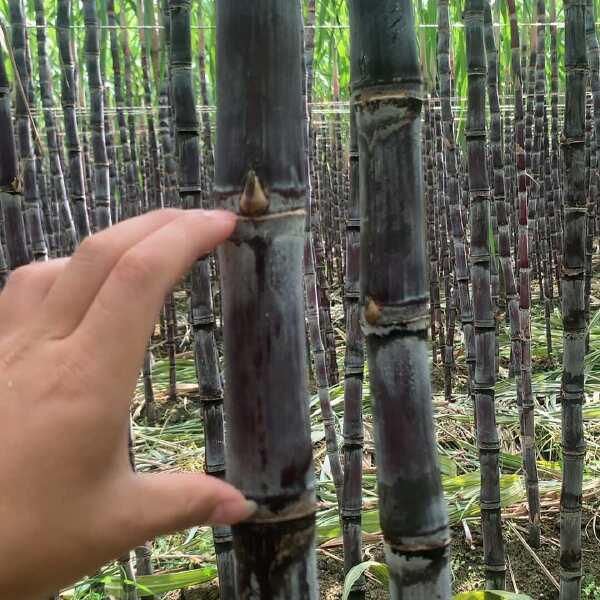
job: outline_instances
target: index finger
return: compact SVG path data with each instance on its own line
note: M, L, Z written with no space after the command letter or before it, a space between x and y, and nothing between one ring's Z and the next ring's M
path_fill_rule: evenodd
M96 347L102 349L110 349L110 352L100 352L98 358L107 368L130 369L135 377L143 358L148 336L163 304L165 296L189 269L196 260L210 251L229 236L234 229L236 218L233 214L220 211L189 211L151 234L122 255L105 281L74 335L81 335L93 340Z
M115 265L125 252L156 230L184 214L182 210L169 209L150 212L145 215L127 220L86 239L77 250L62 273L58 277L47 294L39 313L44 329L45 335L55 338L65 338L73 332L86 314L91 304Z

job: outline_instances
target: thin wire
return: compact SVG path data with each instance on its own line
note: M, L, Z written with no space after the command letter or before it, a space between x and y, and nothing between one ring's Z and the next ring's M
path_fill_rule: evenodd
M313 113L334 113L338 112L348 113L350 110L350 102L335 102L329 103L323 102L321 103L311 103ZM146 106L124 106L118 107L114 105L104 107L107 113L115 114L121 111L128 113L138 112L141 114L146 114L148 109ZM59 106L54 106L50 108L37 108L32 110L32 114L41 114L46 111L61 113L63 112L63 108ZM216 106L212 105L197 105L196 110L200 112L216 112ZM76 106L75 111L79 113L86 114L90 113L90 107L86 106ZM509 111L514 110L514 104L508 103L499 105L501 110ZM451 109L455 112L468 110L466 106L453 105ZM439 101L432 104L431 109L438 111L440 110ZM151 108L157 112L164 108L160 106L152 106ZM558 103L558 108L564 108L565 103ZM466 98L461 99L466 100Z
M159 31L165 29L161 24L152 25L109 25L99 24L96 29L139 30L146 30L144 29ZM534 27L545 26L549 27L553 26L564 30L565 25L564 22L520 22L519 27ZM350 30L350 25L322 24L324 25L305 25L306 29L341 30ZM415 25L417 29L437 29L439 25L432 23L420 23ZM192 25L190 29L197 30L213 30L217 28L213 25ZM461 22L454 22L450 24L450 28L464 28L465 24ZM49 28L36 24L26 24L26 29ZM85 29L86 25L69 25L73 29ZM496 28L502 28L504 24L496 22L491 25ZM600 20L595 25L600 26Z

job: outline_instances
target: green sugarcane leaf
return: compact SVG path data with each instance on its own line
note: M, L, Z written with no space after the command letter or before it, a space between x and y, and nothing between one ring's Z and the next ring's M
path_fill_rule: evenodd
M144 576L139 576L135 584L139 589L145 593L156 595L200 585L211 581L215 579L217 575L217 570L215 565L208 565L201 568L185 571ZM124 599L121 576L106 578L105 584L106 586L106 591L117 599Z
M445 476L454 477L458 475L457 469L457 465L455 461L451 458L443 454L439 454L440 466L441 473Z
M453 600L532 600L530 596L502 591L474 591L472 592L466 592L455 595Z
M497 255L497 251L496 240L492 224L490 221L488 228L488 240L491 258L494 259Z
M354 567L349 571L345 579L343 594L342 600L347 600L355 584L368 570L383 586L388 587L389 575L389 570L387 565L373 561L366 561Z
M8 46L5 35L6 27L4 20L0 15L0 48L1 48L3 52L8 54L9 50L8 51Z

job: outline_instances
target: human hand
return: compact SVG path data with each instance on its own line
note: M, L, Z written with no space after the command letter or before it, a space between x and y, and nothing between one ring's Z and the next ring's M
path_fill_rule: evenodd
M130 402L150 335L167 293L198 258L231 235L236 221L233 214L221 212L163 210L124 222L84 241L72 258L34 264L14 271L0 297L0 524L0 598L39 598L70 583L152 537L202 523L221 524L241 522L256 510L234 487L203 474L133 474L127 451Z

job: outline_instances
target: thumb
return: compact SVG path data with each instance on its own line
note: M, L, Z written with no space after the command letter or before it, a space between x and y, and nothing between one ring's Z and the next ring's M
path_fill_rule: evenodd
M246 500L242 493L232 486L216 478L204 474L182 473L168 473L163 474L139 474L135 476L134 491L143 509L139 511L143 516L139 523L143 540L204 524L220 525L235 524L248 518L258 510L255 502Z

